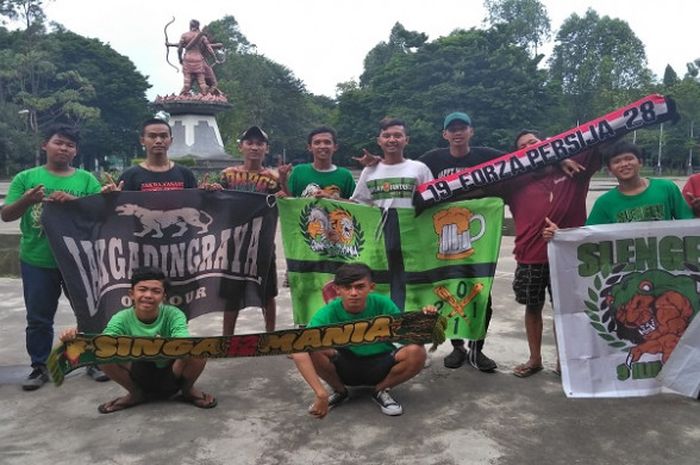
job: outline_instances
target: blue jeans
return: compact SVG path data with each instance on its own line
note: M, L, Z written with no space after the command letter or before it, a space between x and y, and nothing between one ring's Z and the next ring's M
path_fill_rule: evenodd
M62 289L65 291L65 287L61 273L57 268L44 268L31 265L21 261L20 264L26 310L27 310L26 347L31 360L32 367L45 364L52 348L54 332L53 327L54 319Z

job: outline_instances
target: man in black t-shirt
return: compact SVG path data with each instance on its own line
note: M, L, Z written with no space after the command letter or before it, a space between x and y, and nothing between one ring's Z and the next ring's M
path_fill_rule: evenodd
M427 165L436 179L456 172L465 168L474 166L505 154L498 150L486 147L470 147L469 143L474 134L471 118L464 112L455 112L450 114L445 118L443 126L443 138L448 141L449 147L430 150L417 159ZM497 367L496 363L482 352L484 340L474 341L469 341L469 352L465 348L464 339L452 339L453 351L443 360L446 368L458 368L467 360L474 367L484 372L493 373ZM492 312L490 295L486 309L485 321L487 331Z
M121 174L117 185L108 190L143 191L163 191L189 189L197 187L196 179L192 171L185 167L176 164L168 158L168 150L172 142L172 133L171 128L167 122L153 118L145 121L142 126L140 141L146 151L146 159L138 165L130 167Z

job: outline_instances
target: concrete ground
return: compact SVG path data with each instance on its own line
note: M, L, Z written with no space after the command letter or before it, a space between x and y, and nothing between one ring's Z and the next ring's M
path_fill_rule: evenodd
M467 366L454 370L444 368L441 361L451 348L444 343L433 356L433 364L417 377L391 391L404 407L403 417L385 417L364 391L353 391L351 400L334 410L323 421L310 417L305 411L314 396L285 356L211 360L198 385L218 398L219 404L214 410L202 410L182 403L168 402L149 404L108 415L98 414L97 405L123 393L115 383L95 383L80 370L73 373L59 389L49 384L35 392L23 392L19 385L29 371L24 345L24 309L20 279L0 278L0 465L48 463L59 464L305 464L495 464L499 465L582 464L618 465L697 464L699 402L672 394L643 398L611 399L566 399L559 378L551 370L556 362L550 305L545 306L544 371L524 380L511 375L512 367L528 358L522 321L524 308L514 303L510 285L515 264L511 255L513 237L504 237L493 291L494 313L485 350L500 366L495 374L483 374ZM220 334L221 314L208 314L191 322L194 335ZM258 309L242 311L237 333L263 331L263 319ZM292 326L289 290L282 288L278 303L278 328ZM74 325L74 317L63 299L56 320L57 330ZM285 264L281 257L277 267L282 274Z

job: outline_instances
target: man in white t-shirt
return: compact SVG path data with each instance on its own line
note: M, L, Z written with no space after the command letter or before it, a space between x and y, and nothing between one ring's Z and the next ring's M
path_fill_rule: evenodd
M408 131L405 123L398 119L385 119L380 122L380 130L376 141L383 153L383 159L377 165L364 167L350 200L383 208L408 207L413 207L412 201L414 192L417 186L433 179L433 175L428 167L420 162L404 158L404 149L409 142Z

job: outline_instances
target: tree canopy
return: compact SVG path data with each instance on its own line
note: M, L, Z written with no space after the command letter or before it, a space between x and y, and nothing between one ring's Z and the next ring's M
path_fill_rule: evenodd
M289 68L266 57L246 36L234 16L228 15L206 26L211 39L224 45L226 60L215 68L221 89L234 107L217 117L226 150L237 156L236 136L253 123L269 132L272 155L286 154L287 161L306 159L306 134L317 125L332 125L338 129L341 150L335 160L346 165L365 148L376 152L377 122L388 115L406 120L412 138L406 153L414 158L429 149L446 144L440 135L445 114L458 110L470 113L477 133L472 143L507 150L515 133L527 126L553 134L603 114L653 91L673 96L683 119L680 124L665 126L661 142L659 130L638 131L634 138L651 153L663 147L665 164L682 167L698 140L694 126L700 119L700 60L690 56L686 74L680 77L670 65L659 79L648 70L644 45L625 20L599 15L594 9L567 17L552 40L549 13L539 0L483 0L488 13L481 28L454 31L447 36L431 39L421 30L409 30L397 21L384 39L367 51L360 79L338 83L336 98L312 95ZM98 40L86 38L55 24L47 31L41 0L0 0L0 18L23 23L23 29L10 31L0 26L0 160L7 175L34 162L37 132L53 120L79 122L83 130L82 159L89 168L107 157L128 158L138 154L138 123L150 113L144 92L151 86L130 60ZM554 48L547 61L538 52L548 42Z
M128 58L118 54L110 47L95 39L89 39L65 30L59 25L55 25L52 32L47 32L43 24L44 17L40 1L4 1L1 8L7 18L23 17L27 22L26 29L11 31L0 28L0 120L9 126L3 137L6 143L0 143L0 156L13 171L35 163L36 148L39 144L39 134L49 123L64 122L79 125L82 133L81 156L86 167L93 168L95 158L104 164L105 157L114 156L125 158L134 155L137 145L138 125L147 113L146 91L150 86ZM25 119L19 129L14 121ZM18 138L25 138L29 143L19 142Z
M583 17L574 13L565 20L556 37L553 53L549 61L551 78L561 89L561 93L568 103L571 121L584 121L590 119L633 99L650 88L652 80L647 64L644 46L625 21L605 16L601 17L590 8Z
M537 0L484 0L484 5L487 10L486 22L492 26L503 25L511 35L516 43L528 47L536 56L538 48L551 36L551 23L546 9L542 3Z

